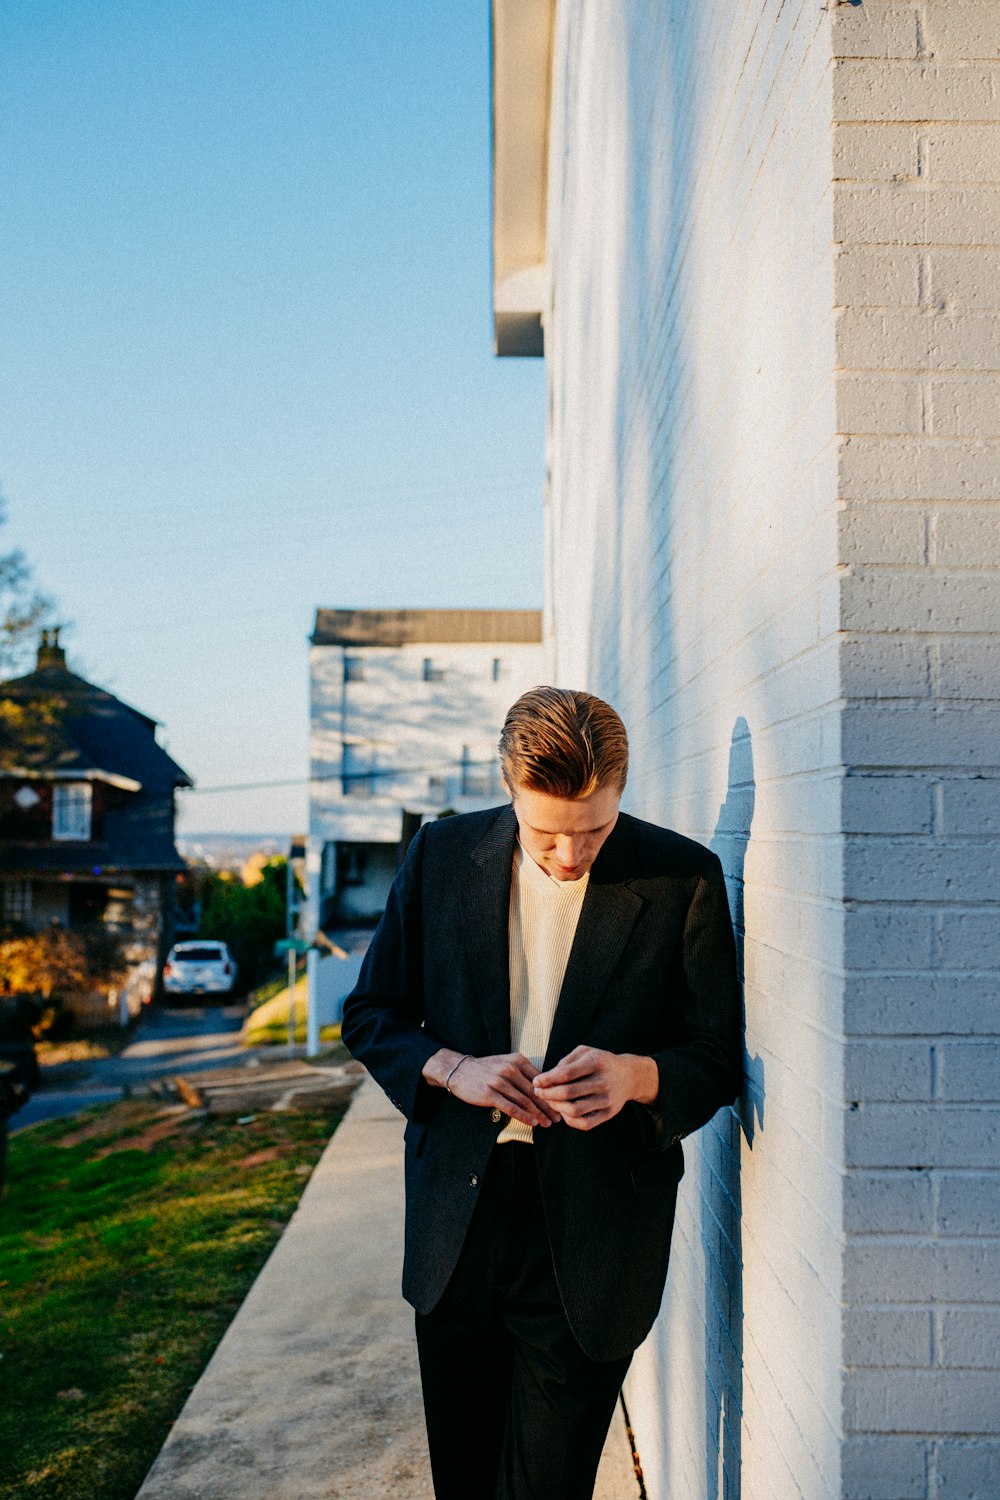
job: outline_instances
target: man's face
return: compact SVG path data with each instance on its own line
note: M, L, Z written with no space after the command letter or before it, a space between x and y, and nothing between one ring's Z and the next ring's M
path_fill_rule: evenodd
M577 799L564 798L523 787L510 788L505 779L504 784L511 796L523 849L546 872L560 881L578 880L590 870L601 848L614 828L618 816L621 793L612 786L600 787L589 796Z

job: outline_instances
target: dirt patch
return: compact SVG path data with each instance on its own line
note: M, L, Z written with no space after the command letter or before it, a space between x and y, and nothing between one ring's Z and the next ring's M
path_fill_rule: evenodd
M191 1117L191 1111L184 1105L172 1105L158 1110L151 1115L148 1103L121 1103L114 1112L88 1122L59 1139L56 1143L59 1147L69 1148L112 1135L118 1137L95 1152L95 1159L120 1151L135 1149L146 1151L183 1126ZM132 1134L122 1134L123 1122L127 1131L130 1124L146 1126Z
M69 1148L89 1141L120 1132L124 1123L129 1124L134 1120L138 1122L148 1116L150 1105L136 1101L132 1103L124 1102L118 1106L114 1113L102 1113L98 1118L88 1121L58 1140L56 1144L61 1147Z
M107 1144L94 1154L99 1158L121 1151L136 1149L147 1152L160 1142L186 1125L191 1118L191 1111L184 1107L175 1107L169 1110L162 1111L146 1129L134 1135L127 1135Z
M248 1169L277 1160L283 1154L283 1149L278 1146L273 1146L262 1149L247 1156L236 1163L237 1167L241 1169Z

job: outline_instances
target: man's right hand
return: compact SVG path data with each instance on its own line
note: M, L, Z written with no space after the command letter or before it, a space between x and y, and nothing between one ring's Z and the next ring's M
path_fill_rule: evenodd
M547 1127L560 1119L559 1114L533 1094L533 1080L541 1071L519 1052L478 1058L469 1055L458 1065L464 1054L443 1047L428 1059L422 1070L422 1077L433 1086L442 1087L451 1073L450 1092L458 1098L473 1105L497 1109L526 1125Z

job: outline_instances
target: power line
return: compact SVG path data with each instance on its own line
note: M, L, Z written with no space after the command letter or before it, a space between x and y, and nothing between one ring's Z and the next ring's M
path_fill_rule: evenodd
M485 761L460 760L431 765L404 767L377 767L355 773L334 772L302 777L204 787L181 788L180 791L192 794L215 794L303 785L331 781L355 781L359 783L377 779L418 775L448 773L455 774L462 771L495 766L496 760Z
M340 773L320 776L281 779L204 787L199 786L180 788L180 793L195 794L207 794L226 793L250 790L259 790L312 784L317 781L340 780Z
M443 481L430 479L407 483L387 484L371 483L344 487L318 486L293 490L294 498L288 500L286 491L274 491L246 501L245 520L271 514L280 506L282 517L301 521L310 516L327 519L340 508L351 505L359 499L382 501L389 505L409 499L433 504L507 497L538 488L543 477L539 467L523 473L478 474L466 481L459 478ZM205 499L200 496L187 502L175 500L158 515L146 518L134 534L153 537L161 533L176 537L178 517L190 515L205 519ZM156 557L189 555L198 550L198 541L192 538L171 549L158 548ZM63 528L63 535L71 537L75 550L87 551L86 542L93 532ZM131 514L122 508L110 507L106 517L114 524L129 519ZM213 526L228 524L221 516L213 518ZM211 535L212 527L202 527L199 534ZM226 544L233 549L234 540L230 535Z

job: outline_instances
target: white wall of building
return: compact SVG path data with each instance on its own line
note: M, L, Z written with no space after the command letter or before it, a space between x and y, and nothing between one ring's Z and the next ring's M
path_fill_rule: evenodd
M752 1080L739 1123L729 1110L690 1143L662 1320L635 1362L626 1390L651 1500L744 1494L780 1500L838 1495L840 1439L842 1096L841 871L837 540L829 30L815 3L607 3L560 4L551 158L550 227L553 309L545 329L552 390L551 524L557 681L597 690L623 712L634 748L627 807L712 845L723 859L740 925Z
M344 1000L357 984L364 957L364 949L349 952L346 957L327 955L318 957L314 971L313 990L310 996L310 1003L316 1006L318 1027L323 1027L341 1022Z
M1000 712L1000 61L1000 6L993 0L937 0L905 5L870 3L834 16L834 215L837 246L839 460L844 793L846 1117L844 1399L846 1493L940 1500L1000 1496Z
M688 1148L668 1290L660 1322L634 1366L626 1388L650 1499L940 1500L1000 1494L1000 1203L997 711L1000 231L1000 6L990 0L867 0L863 6L794 1L559 0L549 167L549 581L556 681L597 690L622 709L635 749L627 806L711 844L726 866L745 974L749 1084L739 1112L724 1111Z
M309 849L310 905L307 921L311 930L317 920L321 854L325 844L333 841L397 846L401 835L403 808L433 817L446 808L463 813L504 801L497 768L497 741L507 709L522 692L544 680L541 644L428 642L396 647L313 645L310 654L311 696L311 777ZM372 795L345 795L342 780L345 744L349 746L348 764L358 768L372 764ZM345 658L359 665L362 680L345 680ZM380 865L376 895L384 894L385 874ZM436 680L425 681L425 661L432 662ZM483 790L473 790L479 777Z

